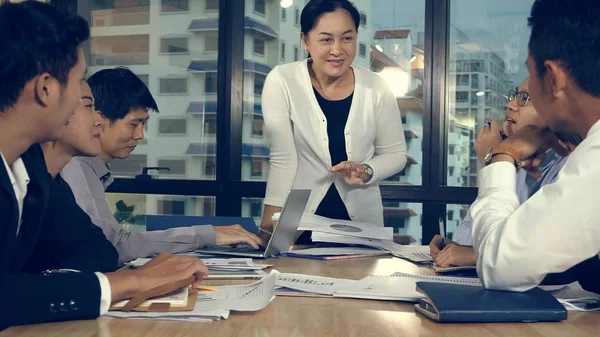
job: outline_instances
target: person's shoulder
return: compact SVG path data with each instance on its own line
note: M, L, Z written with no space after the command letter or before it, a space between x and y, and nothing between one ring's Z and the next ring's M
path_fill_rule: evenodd
M366 87L375 89L376 90L387 90L389 89L384 79L378 74L367 69L363 68L359 66L353 66L354 73L358 75L360 84Z
M304 67L306 63L305 61L290 62L292 63L281 64L274 67L269 74L270 77L276 76L286 80L295 80L299 78L302 73Z

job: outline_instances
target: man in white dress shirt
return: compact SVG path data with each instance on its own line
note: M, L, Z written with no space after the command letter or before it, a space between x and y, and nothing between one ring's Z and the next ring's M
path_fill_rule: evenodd
M598 259L600 248L600 218L597 213L598 203L595 197L600 189L600 175L597 168L600 161L600 50L600 2L585 0L538 0L533 5L529 22L531 33L527 65L530 75L529 88L535 108L548 125L550 129L525 128L489 151L485 166L479 174L479 195L471 209L474 245L477 255L477 268L479 276L486 288L523 291L536 287L547 274L570 270L585 289L600 293L600 263ZM558 150L555 134L574 132L585 138L578 148L570 155L555 183L544 186L531 198L520 206L515 191L516 166L521 165L537 165L540 161L539 154L551 146Z

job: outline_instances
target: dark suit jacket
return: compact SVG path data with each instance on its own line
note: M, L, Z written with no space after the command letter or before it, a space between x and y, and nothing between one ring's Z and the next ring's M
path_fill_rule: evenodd
M97 235L85 229L86 222L78 223L78 212L63 198L56 198L62 193L47 171L41 147L36 144L21 156L30 177L27 195L24 202L21 228L17 237L18 206L10 180L4 164L0 165L0 297L6 306L0 316L0 331L10 326L54 321L96 318L99 314L101 292L98 278L91 270L112 270L116 264L115 252L108 250ZM92 254L92 247L97 247L107 254L106 260L99 258L102 262L89 261L85 254ZM79 273L58 273L42 274L43 270L53 268L80 268L87 271ZM81 235L83 243L78 241L75 235ZM91 247L84 247L87 243Z
M24 268L24 272L38 273L42 270L68 268L82 271L103 272L109 272L117 270L118 254L114 246L107 239L102 230L92 222L90 218L77 204L74 196L68 185L59 175L51 184L50 196L43 227L33 252Z

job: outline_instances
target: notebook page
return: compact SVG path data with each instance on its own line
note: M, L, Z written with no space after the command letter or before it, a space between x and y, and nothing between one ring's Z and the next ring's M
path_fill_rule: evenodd
M424 281L480 286L481 284L478 279L439 276L427 276L406 274L398 272L391 275L371 275L347 287L334 293L335 297L344 297L387 300L391 300L416 302L425 296L416 290L416 282L420 281Z

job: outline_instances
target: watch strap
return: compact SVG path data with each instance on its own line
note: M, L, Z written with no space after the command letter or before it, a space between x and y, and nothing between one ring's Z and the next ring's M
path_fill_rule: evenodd
M515 167L517 168L519 167L520 159L520 155L518 151L511 147L502 145L498 145L491 148L491 155L489 161L489 162L485 164L488 165L492 162L493 157L502 154L510 156L513 159Z

